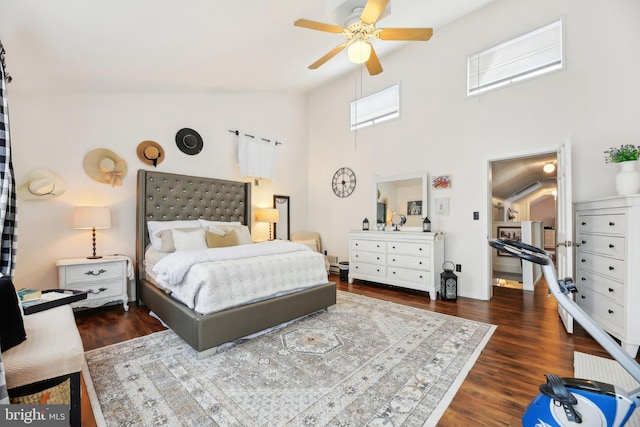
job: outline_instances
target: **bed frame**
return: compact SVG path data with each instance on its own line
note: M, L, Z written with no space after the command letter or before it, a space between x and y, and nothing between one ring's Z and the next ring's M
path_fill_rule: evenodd
M251 184L248 183L143 170L139 170L137 190L136 245L137 294L138 302L144 304L152 311L169 327L203 356L215 353L218 345L246 336L332 306L336 303L336 283L330 282L298 292L206 315L199 314L171 297L145 278L144 255L149 242L146 221L205 219L219 221L238 221L250 227L251 221Z

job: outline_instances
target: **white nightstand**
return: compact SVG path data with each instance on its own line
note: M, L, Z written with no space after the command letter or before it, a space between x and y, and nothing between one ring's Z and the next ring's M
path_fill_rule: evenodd
M109 302L122 301L124 309L128 312L128 297L127 292L128 278L127 267L128 257L118 256L106 256L99 259L75 258L57 260L56 264L59 270L59 288L88 291L87 299L73 303L71 307L97 307Z

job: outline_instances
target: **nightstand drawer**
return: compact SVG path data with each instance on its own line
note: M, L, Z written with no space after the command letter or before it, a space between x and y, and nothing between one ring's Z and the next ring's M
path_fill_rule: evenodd
M388 242L388 254L403 254L419 256L424 256L428 257L431 253L431 244L427 243L400 242L399 242Z
M584 234L579 234L577 240L581 245L579 248L580 251L592 252L608 256L619 258L625 258L625 238L618 236L592 235Z
M578 270L576 284L579 290L583 288L588 288L593 291L602 296L609 298L620 305L624 305L625 300L624 296L625 292L625 288L624 283L618 282L592 273L584 270Z
M411 283L411 289L427 290L432 286L432 276L429 272L418 270L401 268L389 267L389 277L390 277L396 280L405 281Z
M123 277L123 262L115 262L109 263L103 262L103 263L91 265L76 265L64 267L65 283L70 286L80 283L84 284L89 283L100 282L108 280L119 279Z
M588 270L617 280L623 281L625 276L625 262L624 260L600 256L586 253L579 253L577 255L577 261L578 269Z
M624 235L626 231L626 225L624 212L619 214L587 215L579 215L577 219L577 228L578 232L597 233Z
M386 242L377 241L371 240L352 240L351 245L351 250L364 251L386 253Z
M359 276L359 275L363 275L379 277L386 277L386 266L382 265L366 264L367 263L352 262L350 266L350 276L352 272L355 278Z
M424 257L404 255L400 255L390 254L388 257L388 263L390 267L396 267L416 269L423 270L429 270L430 265L431 261L429 257Z
M93 300L120 296L122 292L122 283L120 279L116 279L108 281L97 283L90 285L83 284L79 289L87 291L87 296L86 301L82 301L72 304L73 307L86 305L86 302ZM74 289L73 284L68 287Z

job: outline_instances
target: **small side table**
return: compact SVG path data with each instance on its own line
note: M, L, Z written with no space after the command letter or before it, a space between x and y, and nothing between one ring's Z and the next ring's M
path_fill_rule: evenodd
M113 255L98 259L76 258L57 260L56 264L59 270L59 288L87 291L87 299L72 303L72 307L97 307L113 301L121 301L125 310L128 311L128 297L127 290L128 278L127 267L128 257Z

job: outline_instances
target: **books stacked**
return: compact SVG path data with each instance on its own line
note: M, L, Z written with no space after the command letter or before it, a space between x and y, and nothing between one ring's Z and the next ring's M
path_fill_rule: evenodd
M42 292L39 290L35 290L24 288L20 288L17 292L22 304L23 308L33 305L38 304L40 299L42 296Z

